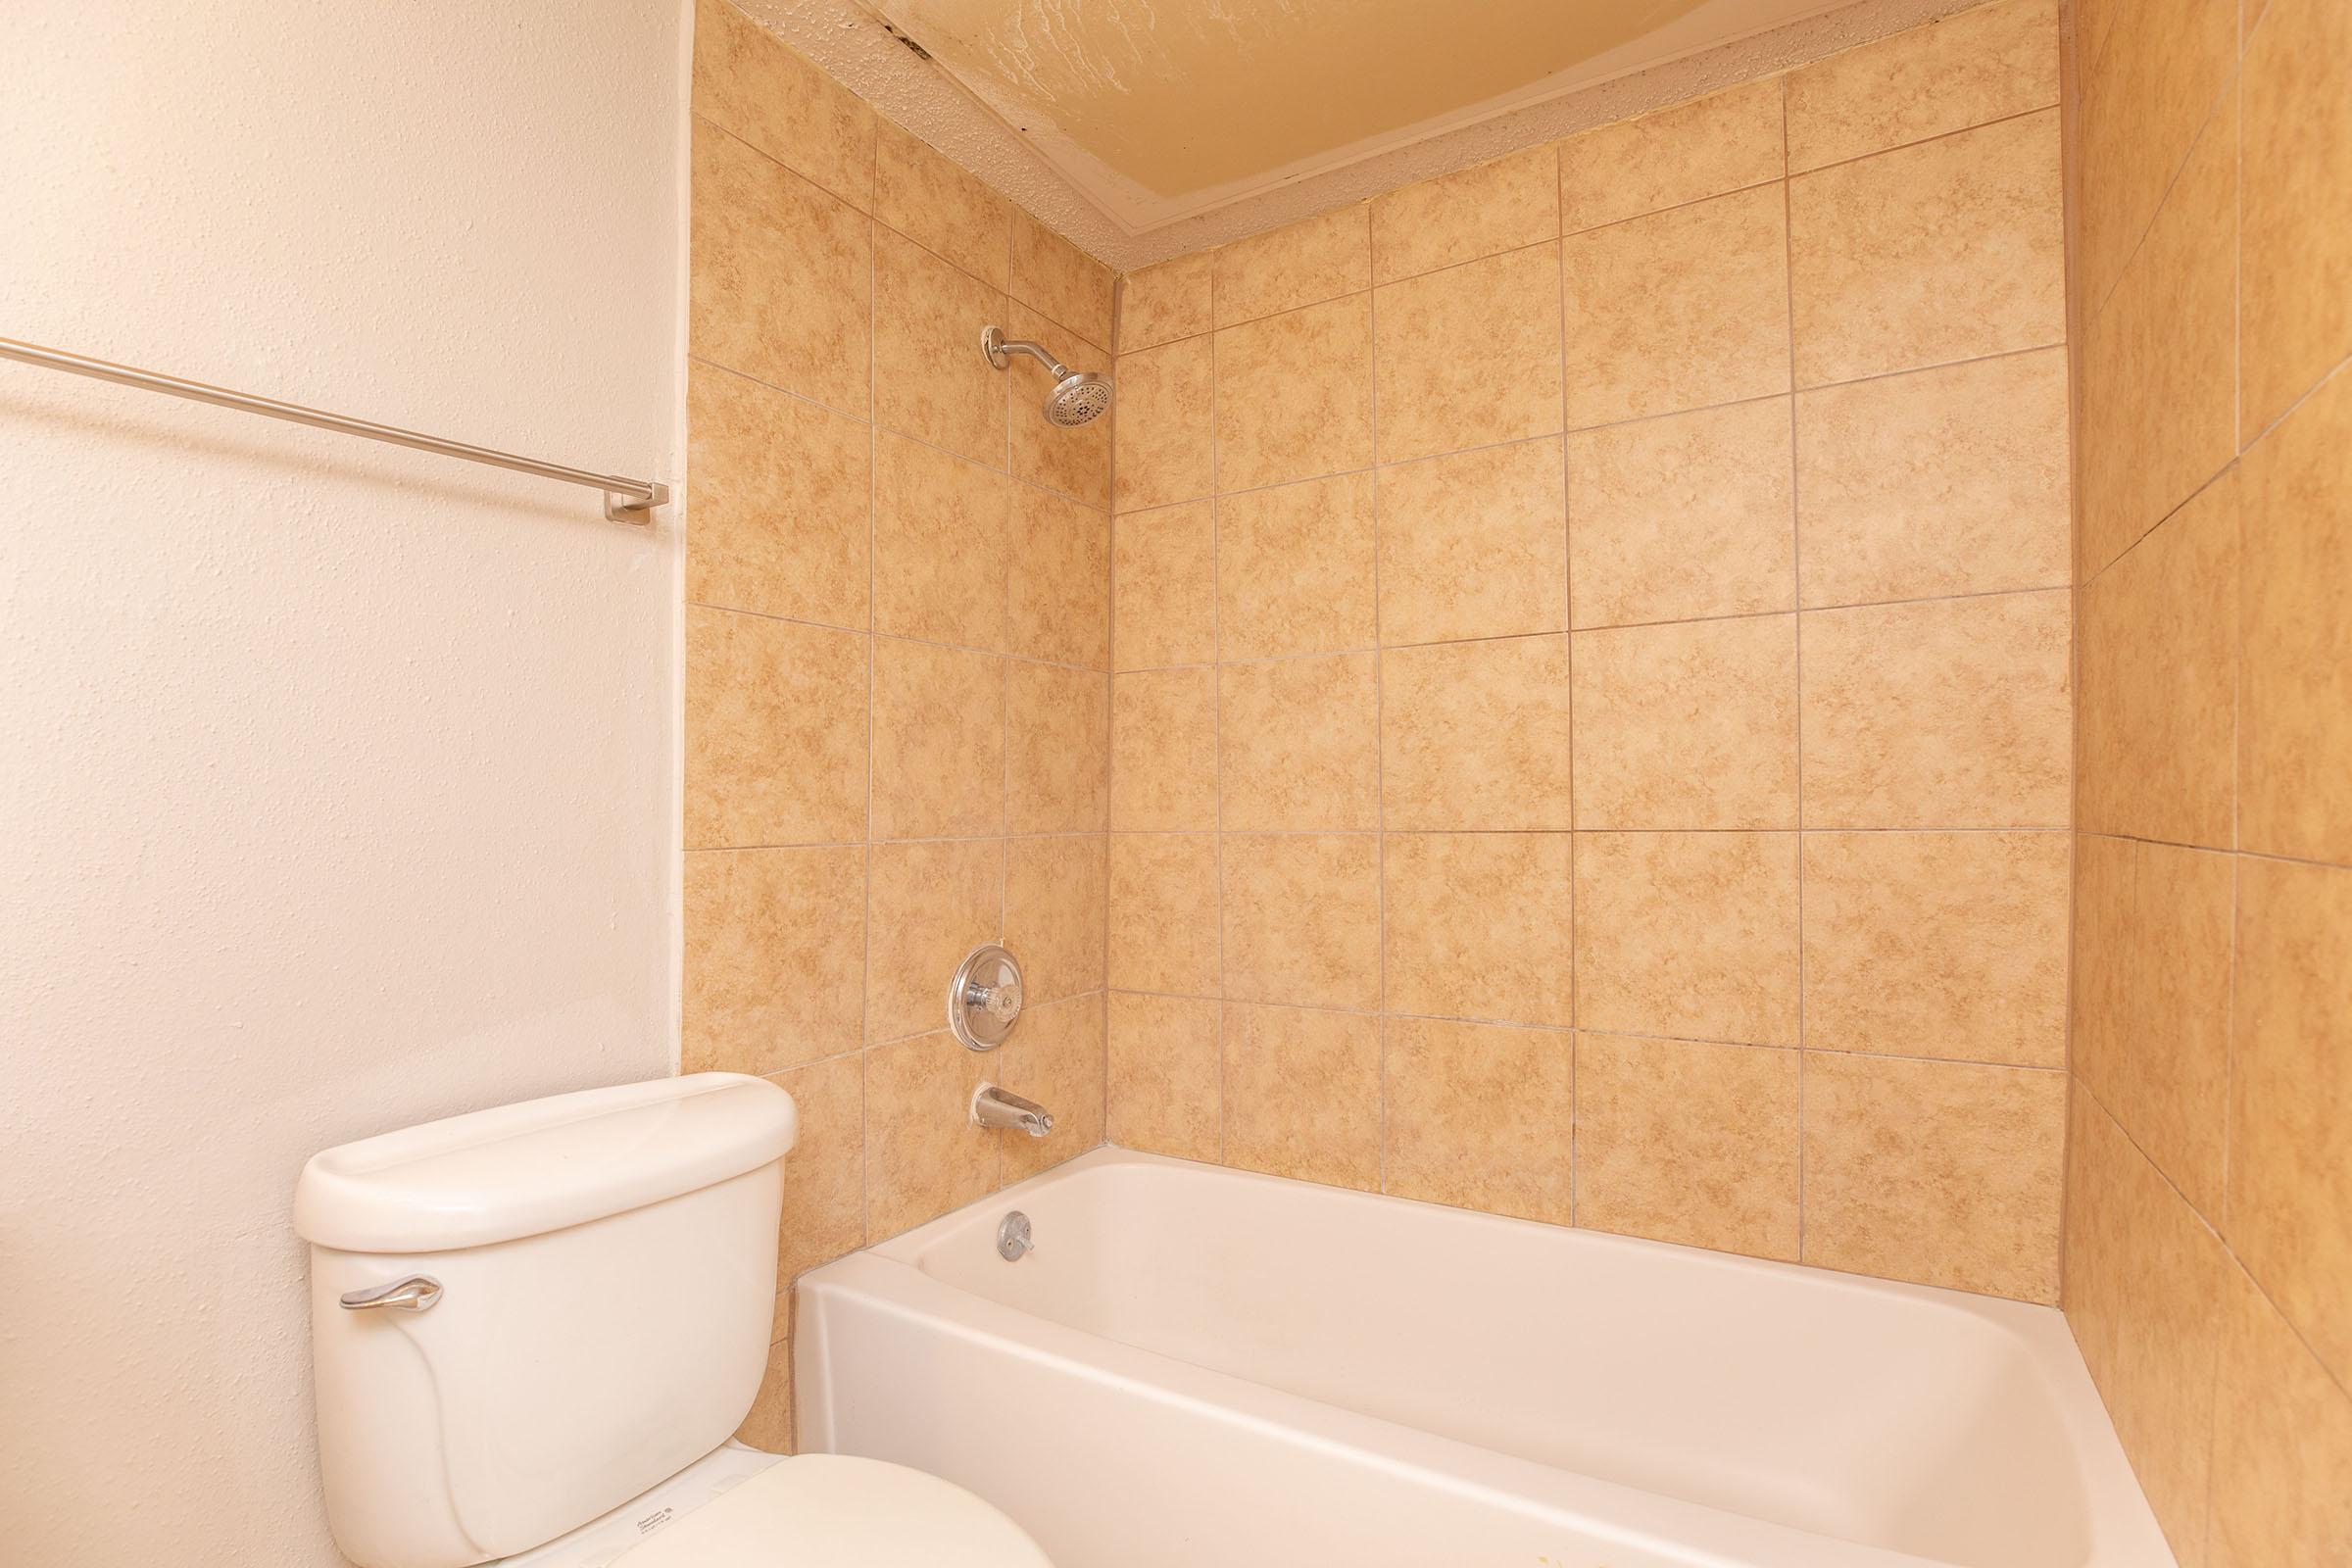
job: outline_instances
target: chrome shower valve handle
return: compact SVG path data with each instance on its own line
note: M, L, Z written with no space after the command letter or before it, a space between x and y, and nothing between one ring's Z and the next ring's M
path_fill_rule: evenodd
M952 980L948 1000L949 1024L956 1039L971 1051L989 1051L1002 1044L1015 1026L1024 1004L1023 979L1017 960L1001 945L989 944L972 951L957 968Z

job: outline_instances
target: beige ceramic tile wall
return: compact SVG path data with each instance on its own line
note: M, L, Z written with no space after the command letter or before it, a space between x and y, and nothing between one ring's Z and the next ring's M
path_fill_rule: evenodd
M2010 0L1793 72L1416 186L1123 280L1115 471L1108 1136L1117 1144L1462 1205L2046 1301L2059 1290L2072 731L2067 372L2055 0Z
M2078 1339L2182 1568L2352 1561L2352 8L2336 0L2163 1L2134 6L2081 0L2073 34L2079 519L2080 703L2073 1100L2065 1301Z
M1109 430L1057 431L1042 419L1043 369L1025 359L1001 374L977 351L984 322L1051 342L1071 362L1108 362L1111 276L722 3L698 8L693 133L683 1067L765 1073L794 1093L802 1140L788 1160L779 1291L803 1270L901 1231L1102 1140L1108 684ZM946 982L963 952L1002 938L1025 957L1032 1007L1011 1043L983 1058L940 1032ZM1051 1105L1059 1123L1049 1141L1013 1144L969 1126L964 1102L984 1075ZM788 1301L780 1301L770 1378L743 1435L765 1447L790 1446Z

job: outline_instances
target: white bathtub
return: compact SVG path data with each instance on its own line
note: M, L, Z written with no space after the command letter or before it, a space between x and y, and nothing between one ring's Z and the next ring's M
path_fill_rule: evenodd
M802 1279L794 1351L801 1446L913 1464L976 1491L1029 1529L1060 1568L1391 1568L1499 1564L1544 1568L2172 1568L2164 1545L2056 1310L1495 1217L1104 1149ZM1033 1220L1035 1251L1013 1264L996 1254L997 1223L1012 1208Z

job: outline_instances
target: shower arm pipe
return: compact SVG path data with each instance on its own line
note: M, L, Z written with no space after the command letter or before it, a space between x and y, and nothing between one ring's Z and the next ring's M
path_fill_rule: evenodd
M1057 380L1069 377L1074 372L1040 343L1029 340L1012 340L1004 338L997 328L991 326L983 334L983 349L991 364L998 369L1007 368L1007 356L1018 353L1031 356L1046 366L1053 376Z
M661 482L594 472L289 403L239 392L7 338L0 338L0 358L291 422L441 455L599 490L604 494L607 518L642 526L651 525L653 510L668 504L668 487Z

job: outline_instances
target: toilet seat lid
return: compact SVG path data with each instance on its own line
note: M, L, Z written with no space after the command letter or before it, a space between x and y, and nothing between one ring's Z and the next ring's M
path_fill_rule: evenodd
M808 1454L779 1461L685 1515L617 1558L613 1568L1053 1568L1045 1553L1011 1520L971 1493L928 1473L882 1461L827 1454Z

